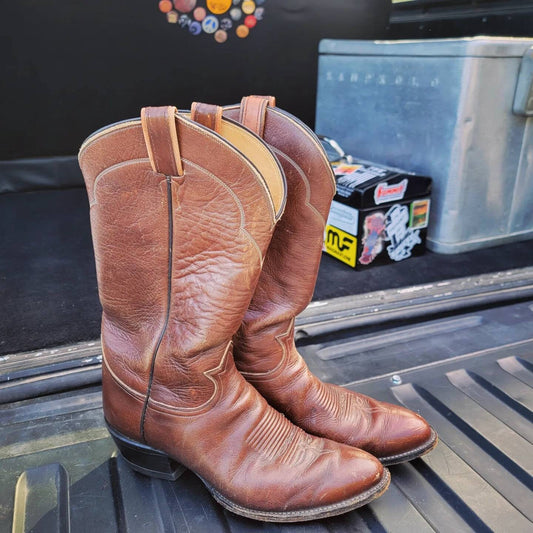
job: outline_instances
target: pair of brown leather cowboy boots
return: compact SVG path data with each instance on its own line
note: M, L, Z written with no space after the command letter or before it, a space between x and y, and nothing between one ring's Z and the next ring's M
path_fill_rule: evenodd
M93 133L81 147L79 158L88 191L100 298L102 304L103 394L105 419L124 459L138 472L174 481L186 467L198 475L216 500L232 512L255 519L282 522L309 520L343 513L372 501L387 489L391 477L384 466L410 460L427 452L436 445L436 434L421 417L406 409L378 401L318 380L309 370L294 345L294 318L311 300L321 255L324 224L336 188L331 168L316 137L303 123L276 107L273 98L251 96L238 105L224 108L194 103L191 112L178 112L172 107L142 109L141 118L118 123Z

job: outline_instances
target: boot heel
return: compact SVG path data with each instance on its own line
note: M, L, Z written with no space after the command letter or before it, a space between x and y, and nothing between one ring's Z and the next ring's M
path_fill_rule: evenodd
M170 481L174 481L183 474L187 467L185 467L164 453L156 450L148 446L130 439L119 433L108 425L108 429L124 461L135 471L147 476L166 480Z

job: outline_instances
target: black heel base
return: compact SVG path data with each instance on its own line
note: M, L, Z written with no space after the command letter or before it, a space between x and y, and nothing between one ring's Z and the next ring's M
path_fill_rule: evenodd
M186 467L174 460L164 453L156 450L144 444L132 440L118 432L107 424L108 430L125 462L135 471L147 476L172 481L177 479L185 472Z

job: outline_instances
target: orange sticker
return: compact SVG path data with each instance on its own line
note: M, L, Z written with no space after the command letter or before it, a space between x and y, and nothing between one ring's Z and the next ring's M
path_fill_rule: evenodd
M159 3L159 8L161 12L166 13L167 13L172 10L173 6L171 1L169 0L161 0Z
M241 8L244 13L249 15L253 13L255 9L255 2L250 0L245 0L242 4Z
M249 34L249 29L247 26L243 25L239 25L236 29L236 35L240 38L246 38Z
M222 14L226 12L230 8L232 4L231 0L207 0L207 7L212 13L217 14Z

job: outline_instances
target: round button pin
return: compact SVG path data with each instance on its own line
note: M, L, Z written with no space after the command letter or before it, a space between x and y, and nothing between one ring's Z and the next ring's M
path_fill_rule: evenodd
M246 14L251 14L254 12L255 8L255 4L253 1L249 0L245 0L242 4L241 9L242 7L242 11Z
M230 10L230 16L234 21L238 21L242 17L242 13L241 9L237 8L234 8Z
M209 11L217 15L225 13L230 8L232 3L231 0L207 0L207 7Z
M258 21L263 20L264 12L264 8L260 7L259 7L255 9L254 15Z
M171 11L173 6L171 1L169 0L160 0L159 5L160 12L167 13Z
M219 27L219 23L217 17L216 17L212 15L208 15L202 22L202 28L205 33L211 34L215 32L216 32Z
M170 23L174 24L174 23L178 22L178 14L176 11L172 10L166 14L167 18L167 22Z
M190 17L188 15L184 14L183 14L179 16L178 24L179 23L180 28L185 28L189 26L191 23L192 22Z
M228 36L226 31L222 30L219 30L215 32L214 37L217 43L223 43L227 40Z
M249 15L245 17L244 21L244 25L251 29L255 27L257 23L257 20L255 16L253 15Z
M193 15L193 16L195 20L200 22L203 21L207 14L205 8L201 7L198 7L194 10Z
M197 1L195 0L174 0L174 5L175 9L181 12L187 13L191 11L195 8Z
M236 29L236 35L240 38L246 38L249 34L249 29L247 26L243 25L239 25Z
M229 18L225 17L220 20L220 27L221 29L226 31L232 28L233 24L232 20Z
M198 35L202 32L202 28L200 23L196 21L193 21L189 26L189 32L193 35Z

